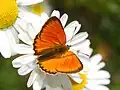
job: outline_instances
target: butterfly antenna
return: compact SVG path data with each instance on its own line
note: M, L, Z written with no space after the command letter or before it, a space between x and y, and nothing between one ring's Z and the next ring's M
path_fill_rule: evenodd
M89 57L89 55L84 53L79 50L78 49L77 53L80 53L85 55Z

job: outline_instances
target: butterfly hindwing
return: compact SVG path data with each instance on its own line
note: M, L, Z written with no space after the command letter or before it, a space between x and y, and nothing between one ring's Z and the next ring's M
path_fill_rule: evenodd
M64 30L60 21L57 17L53 16L55 17L52 17L45 23L40 32L36 37L34 41L34 45L33 43L35 52L36 55L39 55L41 51L50 47L54 47L54 45L59 44L57 45L62 44L64 45L66 42L66 37L64 31Z
M80 71L81 69L82 71L83 66L79 59L78 58L73 52L69 51L67 51L62 57L58 58L54 58L41 62L39 62L39 64L42 70L50 74L54 74L58 72L65 73L75 73Z

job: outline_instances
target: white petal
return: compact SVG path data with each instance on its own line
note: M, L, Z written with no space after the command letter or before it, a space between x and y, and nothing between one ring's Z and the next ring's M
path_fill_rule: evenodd
M19 43L18 35L17 31L16 31L12 28L8 30L6 30L6 34L8 38L10 50L11 50L11 54L12 56L17 54L14 50L14 44Z
M58 10L54 10L51 15L51 17L56 16L58 18L60 18L60 12Z
M30 46L23 44L16 44L15 46L14 44L14 49L17 53L22 54L34 54L34 51L32 46Z
M88 66L89 72L98 72L99 70L97 66L95 65L91 65L89 64Z
M84 40L88 37L88 33L86 32L82 32L76 35L71 39L68 41L67 40L67 45L73 45L80 42Z
M40 86L38 81L35 81L33 84L33 90L41 90L42 85L41 84Z
M87 48L81 48L79 51L79 53L82 53L88 56L92 56L91 55L93 51L93 49L89 47L85 47Z
M22 20L17 20L18 23L14 25L14 27L19 32L19 35L18 36L20 40L22 40L25 43L30 45L32 45L32 38L30 38L29 34L26 32L26 28L28 30L28 26L27 23L23 23L23 21ZM24 24L22 25L22 24ZM21 22L21 23L20 22ZM20 24L19 23L20 23Z
M101 59L102 61L102 56L99 54L97 54L92 57L91 58L91 63L94 65L98 65L96 64L100 63Z
M77 83L81 83L82 81L82 80L79 74L77 73L75 74L68 74L71 78L72 79Z
M109 88L105 86L101 85L97 85L99 86L96 86L96 90L109 90Z
M36 15L32 13L21 9L19 13L19 15L20 19L21 19L26 23L30 24L31 23L32 24L35 31L35 32L39 32L41 28L41 25L43 25L43 23L40 23L44 21L45 24L45 21L47 18L48 17L46 13L42 13L42 15L40 16ZM28 29L24 29L27 31L28 31ZM21 25L22 27L22 22ZM29 17L28 18L28 16L29 16Z
M90 83L87 83L85 87L87 90L96 90L95 87L96 86Z
M72 37L73 39L73 37L79 30L81 26L78 21L74 21L72 22L66 26L64 30L65 32L67 41L71 39Z
M39 72L39 74L33 84L33 90L41 90L41 89L43 85L44 80L46 76L43 72Z
M104 79L102 80L88 80L88 83L91 83L95 85L97 84L97 85L101 84L99 85L107 85L111 82L110 81L109 79Z
M2 43L0 45L0 51L3 57L5 58L9 58L11 55L11 51L10 47L9 43L10 45L9 40L6 33L4 32L6 31L0 31L0 40Z
M40 22L39 20L40 20L40 17L38 15L36 15L30 12L29 12L22 9L19 10L19 14L18 15L19 15L19 18L22 19L22 21L25 21L25 24L27 21L28 23L37 22L39 21ZM28 16L29 16L29 17ZM21 21L21 20L20 21ZM22 25L22 24L21 25Z
M28 32L29 36L33 39L31 40L34 40L36 36L38 33L39 32L36 32L31 23L29 26L28 24Z
M28 34L30 35L27 37L31 37L33 41L35 37L38 32L37 33L37 29L36 31L34 27L32 24L32 23L27 22L24 20L20 19L18 20L17 21L17 22L14 26L20 34L22 34L29 33L25 35L29 35ZM32 34L31 35L31 33L32 33Z
M93 71L98 71L105 66L105 63L103 62L99 63L101 64L95 65L91 63L89 63L89 67L88 65L89 68L89 72L90 70Z
M32 69L25 65L23 66L22 67L18 69L18 74L23 76L31 72L32 70Z
M89 56L84 53L83 53L79 51L77 51L77 55L81 58L81 57L85 58L85 59L90 61L90 60Z
M42 0L16 0L17 4L20 5L29 5L36 4L44 1Z
M29 37L31 37L33 40L35 37L36 33L38 33L37 30L36 31L33 25L31 25L35 22L31 23L26 21L27 20L21 19L17 19L16 23L14 24L14 28L21 34L29 33L27 35L29 34L28 38ZM33 34L30 34L31 32ZM24 17L25 17L25 16L24 15ZM22 16L22 18L23 18L23 17Z
M97 65L99 70L103 68L104 66L105 68L105 64L106 63L102 62L101 63Z
M102 70L97 72L92 71L88 73L88 78L91 79L103 79L110 78L110 76L109 72L105 71L106 70Z
M37 23L35 19L34 23L32 23L34 27L34 28L37 32L38 34L41 30L41 29L45 23L49 18L47 14L46 13L42 13L39 17L40 17L39 21Z
M15 43L19 42L18 37L17 38L18 33L12 28L9 28L9 30L6 30L6 34L8 37L10 43L11 41L11 44L17 44ZM16 34L17 34L17 35L16 36Z
M27 29L29 23L28 23L24 20L20 18L18 18L14 25L14 28L20 33L25 31L29 29Z
M41 18L40 23L42 23L43 26L44 24L49 18L47 14L46 13L42 13L40 16L40 20Z
M36 22L32 23L35 29L35 31L36 29L38 33L39 33L42 27L49 18L47 14L46 13L42 13L40 16L39 22Z
M94 50L89 47L85 47L87 48L76 49L76 50L70 48L70 51L74 52L78 57L83 57L87 59L89 59L89 57L90 57L93 51ZM90 61L91 60L89 60L89 61Z
M31 26L32 26L35 33L39 33L42 27L49 18L47 14L45 13L43 13L39 16L33 14L29 12L24 12L22 9L19 16L20 17L25 21L26 21L26 24L31 24ZM26 25L27 27L27 29L24 28L24 31L25 29L28 33L29 32L28 27L28 25ZM21 26L22 28L22 24L21 22ZM28 18L28 16L29 16L29 17Z
M32 39L29 38L27 33L22 33L24 34L19 34L18 36L20 40L21 40L25 43L29 45L32 45L33 44Z
M12 40L15 41L15 43L19 43L18 34L18 33L14 28L13 26L11 30L10 28L11 36L11 37L15 39L16 40Z
M24 56L20 56L12 61L12 64L14 68L18 68L21 67L21 66L32 62L35 61L36 57L37 56L29 55L22 55Z
M88 40L84 40L86 41L80 42L71 46L70 49L74 50L81 50L89 47L90 43L90 41ZM80 52L81 52L82 51L80 51Z
M108 90L110 89L105 86L101 85L94 85L89 83L89 85L88 83L86 87L91 90Z
M104 62L100 62L102 63L95 65L97 64L93 64L90 62L88 66L89 67L89 71L94 71L94 72L98 71L105 66L105 63Z
M34 71L32 71L30 75L27 83L27 87L31 87L31 86L34 82L35 81L38 74Z
M65 27L66 24L68 19L68 15L67 14L63 14L61 18L60 19L61 22L63 27Z

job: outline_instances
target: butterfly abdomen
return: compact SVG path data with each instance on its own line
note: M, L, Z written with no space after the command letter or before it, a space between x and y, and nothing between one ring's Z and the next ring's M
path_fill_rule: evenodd
M56 47L46 49L41 52L39 57L38 58L39 61L49 60L49 59L57 57L56 58L58 57L59 59L62 55L63 54L70 48L64 45L60 45L58 46L54 46Z

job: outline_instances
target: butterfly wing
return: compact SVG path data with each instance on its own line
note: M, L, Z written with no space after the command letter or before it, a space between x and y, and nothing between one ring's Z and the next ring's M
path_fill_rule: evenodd
M75 73L80 71L81 69L82 71L83 66L79 59L78 58L73 52L69 51L68 51L59 58L55 57L57 58L51 58L53 59L46 60L42 62L38 62L42 70L50 74L54 74L58 72L65 73Z
M61 44L65 45L66 41L66 37L64 31L64 30L60 21L57 17L53 16L55 17L52 17L45 23L40 32L36 37L34 41L34 42L33 46L34 44L35 55L39 55L42 50L47 49L51 47L53 47L57 44L60 45Z

